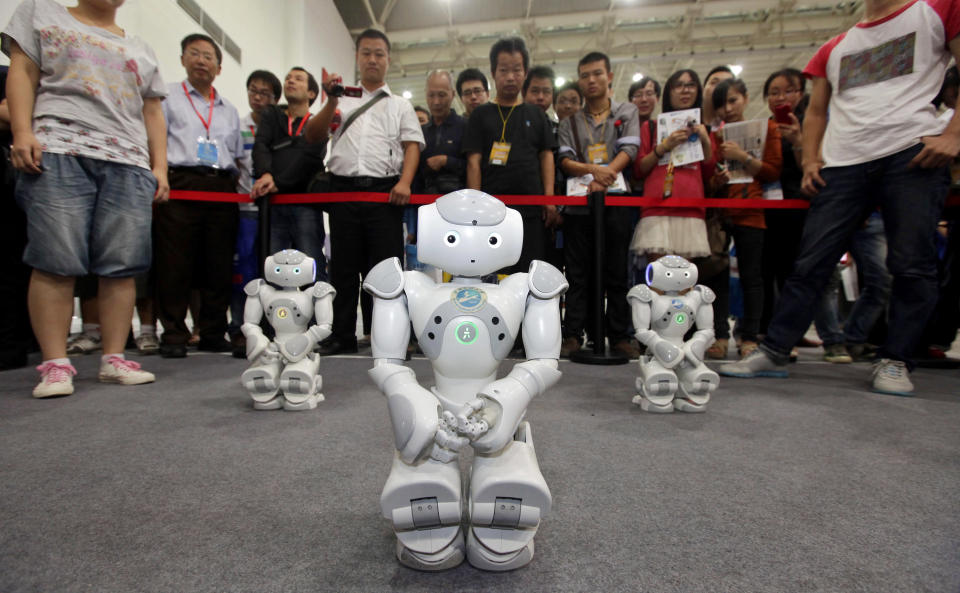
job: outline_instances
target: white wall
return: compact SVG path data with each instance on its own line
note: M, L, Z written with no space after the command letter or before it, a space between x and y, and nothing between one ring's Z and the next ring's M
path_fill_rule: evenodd
M221 73L214 86L237 107L242 115L248 111L245 88L246 76L257 68L271 70L282 81L290 66L299 65L312 72L319 81L322 68L345 74L344 79L351 80L354 72L354 57L353 42L332 0L196 0L199 4L242 49L242 65L225 53ZM118 12L117 23L130 34L140 36L155 50L165 82L176 82L186 77L180 62L180 40L189 33L203 32L200 26L179 7L175 0L127 0ZM5 27L19 2L15 0L0 0L0 26ZM57 0L65 5L76 5L73 0ZM3 64L9 63L7 57L0 55Z

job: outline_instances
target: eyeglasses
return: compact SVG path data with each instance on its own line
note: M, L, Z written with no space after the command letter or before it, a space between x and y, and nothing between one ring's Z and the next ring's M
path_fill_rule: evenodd
M776 89L770 90L768 96L773 97L780 97L790 95L794 95L801 91L797 89L789 88L785 90Z
M190 49L185 52L189 57L202 59L205 61L211 62L216 61L216 55L212 53L208 52L202 52L194 49Z
M678 82L674 84L673 89L678 90L696 90L698 85L692 81L687 82Z
M655 99L657 97L656 92L651 90L652 91L639 91L634 94L631 99L634 100L641 98L651 99ZM694 84L694 89L696 84L692 83L690 84Z
M247 88L247 92L249 96L254 96L270 100L274 99L274 93L269 90L259 90L251 88Z
M464 96L482 95L485 91L482 88L478 87L471 89L464 89L461 94Z

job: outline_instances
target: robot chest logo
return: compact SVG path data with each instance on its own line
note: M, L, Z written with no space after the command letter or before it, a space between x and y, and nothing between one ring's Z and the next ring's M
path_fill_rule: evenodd
M678 313L674 318L676 323L681 325L685 323L686 321L686 315L682 313Z
M684 305L682 300L678 299L672 299L671 304L671 306L675 309L680 310L682 309Z
M280 319L286 319L289 315L289 313L285 307L279 307L276 312L276 316Z
M483 290L473 287L465 287L454 290L451 296L451 300L458 309L463 312L472 313L476 312L483 308L487 299L487 295Z
M475 342L478 336L478 327L472 322L468 321L464 321L457 326L456 333L457 340L462 344L469 345Z

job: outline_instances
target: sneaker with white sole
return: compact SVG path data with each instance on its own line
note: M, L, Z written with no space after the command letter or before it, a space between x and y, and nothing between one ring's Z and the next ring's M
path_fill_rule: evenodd
M142 334L136 338L136 344L139 354L144 355L153 355L158 353L159 349L159 342L155 334L150 334L148 335Z
M114 383L126 385L135 385L153 382L155 381L155 375L149 372L141 370L140 364L117 356L112 356L102 363L99 372L98 377L101 382L108 383Z
M32 392L33 398L42 398L71 395L74 391L72 377L76 374L76 370L71 364L60 364L53 362L47 362L35 368L40 372L41 380Z
M888 359L881 359L874 362L872 374L872 390L879 393L903 396L912 396L915 387L910 380L908 371L903 361Z
M85 333L81 333L68 338L66 351L68 355L89 354L97 350L101 349L101 336Z
M785 364L778 364L772 359L761 349L757 349L743 358L738 362L721 365L718 369L719 374L727 376L744 378L763 377L787 378L788 374L787 368Z

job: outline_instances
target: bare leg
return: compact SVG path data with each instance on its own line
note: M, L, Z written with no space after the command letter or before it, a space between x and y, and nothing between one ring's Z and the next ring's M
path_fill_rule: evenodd
M97 295L92 297L82 298L80 300L80 308L83 324L99 324L99 304Z
M73 311L74 277L60 276L34 269L31 275L28 293L28 304L32 326L42 352L43 360L66 358L66 343Z
M122 354L130 330L136 294L135 282L133 277L121 278L112 278L100 277L99 282L99 292L100 314L103 354Z
M154 310L154 302L152 297L144 297L142 298L136 299L136 307L141 325L156 325L156 316Z

